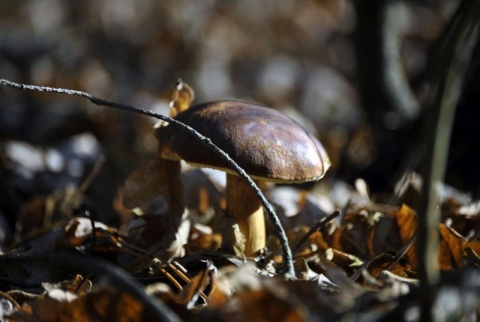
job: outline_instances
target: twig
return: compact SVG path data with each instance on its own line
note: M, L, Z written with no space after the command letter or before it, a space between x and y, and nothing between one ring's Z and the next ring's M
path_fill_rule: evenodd
M144 115L165 121L176 126L181 129L187 131L196 137L200 142L222 158L238 175L246 181L248 185L252 188L264 207L274 226L279 237L284 258L285 271L284 276L289 279L295 277L292 253L288 243L288 239L279 219L271 205L258 187L248 175L229 155L212 143L212 141L191 127L183 123L169 117L147 110L108 101L98 98L86 92L68 89L39 86L15 83L4 79L0 79L0 85L16 88L21 90L25 90L45 92L50 92L62 94L78 96L89 99L94 104L119 109L125 111Z
M94 167L87 177L82 183L79 188L78 191L80 194L84 194L89 187L97 176L105 162L105 156L101 156L97 162L96 163Z

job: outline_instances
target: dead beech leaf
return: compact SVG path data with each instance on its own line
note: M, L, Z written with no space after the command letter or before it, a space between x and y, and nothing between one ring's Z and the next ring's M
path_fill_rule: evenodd
M9 317L11 321L24 321L35 322L39 321L78 322L101 321L142 321L143 311L142 303L137 300L128 294L111 288L104 288L96 292L87 294L79 297L71 301L60 301L47 295L29 304L24 305L21 309L13 313Z
M197 251L202 250L215 250L220 247L222 238L220 233L214 233L211 227L195 223L191 229L189 238L188 242L185 246L186 251L191 254Z
M170 117L174 118L176 115L189 108L195 97L194 92L190 85L180 79L177 82L175 90L172 99L170 103Z
M144 245L141 247L149 247L150 251L157 257L163 261L169 261L176 257L183 257L185 253L184 247L187 243L191 227L191 223L188 214L188 210L180 214L173 212L162 215L146 215L136 218L129 227L128 235L128 241L135 244Z
M322 233L318 231L314 233L309 237L309 242L310 244L314 244L317 247L322 250L326 250L330 247L329 246L325 240Z
M180 298L182 303L186 305L189 310L194 307L199 297L202 295L204 296L203 292L212 280L212 275L215 269L213 265L209 264L207 268L202 272L201 272L191 279L191 282L186 286L181 294Z
M330 247L324 239L322 232L318 231L313 232L309 235L307 240L303 241L305 237L310 231L310 227L303 225L299 225L301 226L296 226L287 230L287 236L289 241L291 245L296 245L295 247L296 251L295 255L301 256L303 255L307 255L313 251L324 250L328 249ZM300 244L298 243L303 242Z
M277 296L265 288L260 290L250 290L239 293L235 296L240 304L239 311L242 320L255 322L266 321L293 322L302 321L306 320L305 312L288 301Z
M93 222L87 218L73 218L65 227L65 238L68 246L78 248L84 246L91 246L90 243L94 242L93 246L93 250L103 252L113 252L119 249L121 242L121 238L115 228L107 226L105 224L98 222Z
M417 222L416 215L412 209L403 203L399 210L393 211L393 215L396 220L398 227L401 240L403 244L407 243L412 236L417 230ZM416 253L416 243L414 243L407 252L406 255L412 268L415 269L418 267L418 261Z
M92 285L91 280L85 280L81 275L77 274L73 280L69 280L58 283L53 284L49 283L42 283L43 288L47 291L50 291L55 289L59 289L70 292L74 294L81 295L90 292Z
M363 258L368 258L369 256L368 238L374 223L366 212L361 211L361 212L346 215L343 220L342 225L333 233L333 241L331 244L335 250L347 253Z
M439 254L438 260L439 264L441 270L451 270L462 267L463 265L464 248L466 241L462 236L444 224L439 224L440 237L441 235Z
M161 171L161 167L159 164L162 162L160 154L157 153L154 159L149 162L146 166L137 169L126 179L123 195L123 202L125 206L130 209L143 206L149 203L158 196L168 194L168 188L166 185L166 181L161 177L164 175Z
M351 254L346 253L335 249L332 249L332 255L331 262L336 264L339 267L341 267L347 271L360 266L363 264L363 261L359 258Z
M208 300L208 307L211 308L219 308L223 307L228 300L228 296L217 285L217 281L215 278L211 281L212 283L211 292L210 292Z
M386 271L390 272L399 277L406 278L410 278L412 274L412 272L411 267L407 264L408 265L404 265L401 263L397 262L387 261L378 266L375 267L370 270L371 275L377 278L381 275L380 274Z

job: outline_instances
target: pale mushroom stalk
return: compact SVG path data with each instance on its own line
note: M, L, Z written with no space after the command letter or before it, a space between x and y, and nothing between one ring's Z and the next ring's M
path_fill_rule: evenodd
M240 236L234 231L224 236L223 248L235 248L235 245L240 245L239 251L243 251L245 255L249 256L254 254L261 250L265 246L266 240L266 232L263 206L253 190L243 179L238 176L227 173L226 195L227 205L227 216L231 217L237 224ZM234 245L230 245L232 236L234 236ZM253 181L259 186L258 180Z

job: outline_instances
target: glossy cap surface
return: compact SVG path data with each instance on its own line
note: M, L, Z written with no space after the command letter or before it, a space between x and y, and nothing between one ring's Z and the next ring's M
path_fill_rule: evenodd
M221 101L192 106L187 110L177 115L176 119L190 126L208 138L234 160L251 176L256 179L278 182L302 182L318 180L323 177L330 165L329 159L321 143L294 120L271 108L235 101ZM156 135L159 142L159 149L162 156L167 159L178 160L182 159L195 166L219 169L230 173L234 173L223 160L207 147L201 144L193 135L172 125L156 128Z

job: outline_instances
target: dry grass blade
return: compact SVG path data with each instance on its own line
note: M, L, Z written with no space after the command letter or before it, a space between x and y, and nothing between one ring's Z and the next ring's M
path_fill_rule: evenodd
M478 1L464 0L460 4L453 18L442 39L443 47L439 53L440 61L444 63L438 66L439 71L435 70L434 86L438 88L428 122L435 127L429 130L429 134L426 144L427 149L422 192L423 197L419 212L418 247L420 263L419 272L423 287L426 288L437 281L439 274L435 264L439 241L437 231L440 218L437 206L437 197L436 187L443 179L446 167L447 157L452 125L465 74L472 55L475 43L478 37L479 22L478 17L480 10Z

